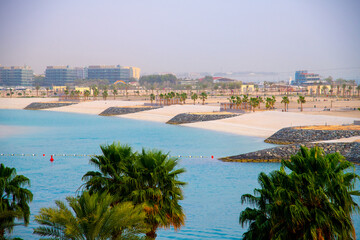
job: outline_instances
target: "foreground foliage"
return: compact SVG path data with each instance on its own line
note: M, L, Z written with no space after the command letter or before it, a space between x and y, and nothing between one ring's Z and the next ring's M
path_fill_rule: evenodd
M5 232L11 232L16 224L15 219L22 220L25 225L29 224L30 209L28 205L32 200L33 198L31 191L24 187L30 186L30 180L24 176L16 174L16 169L14 168L5 167L4 164L0 164L0 239L4 239Z
M185 183L177 180L178 176L186 170L182 169L176 169L178 163L176 158L169 158L168 155L158 150L144 150L140 153L134 152L130 146L115 144L100 146L103 154L94 157L89 161L100 171L91 171L86 173L83 178L86 182L83 186L92 193L101 193L107 191L115 198L113 204L117 204L125 201L130 201L135 205L143 206L146 216L145 221L149 227L149 231L146 234L149 239L156 239L156 232L159 227L168 228L172 225L175 229L179 229L184 223L185 215L179 202L183 197L181 188Z
M291 161L283 161L281 170L272 172L268 175L261 173L258 178L261 188L254 190L255 196L248 194L242 195L242 203L246 202L256 206L256 208L247 208L241 212L239 220L241 225L250 224L247 232L243 235L245 240L252 239L312 239L316 240L325 239L356 239L354 227L351 218L351 214L359 211L359 206L353 201L353 196L360 196L360 191L353 191L355 182L360 177L348 169L354 166L338 153L325 155L321 148L315 147L310 150L305 147L301 147L300 151L295 155L291 157ZM291 173L286 173L285 169L289 169Z
M98 194L96 193L91 195L87 192L83 192L80 197L67 197L66 199L71 209L69 209L63 201L56 201L56 208L42 208L39 215L35 216L35 221L41 225L41 226L34 229L34 233L46 237L52 237L56 239L92 240L99 239L140 239L139 234L146 232L146 227L144 223L145 214L142 210L141 206L135 207L130 202L126 202L112 206L113 197L106 193Z

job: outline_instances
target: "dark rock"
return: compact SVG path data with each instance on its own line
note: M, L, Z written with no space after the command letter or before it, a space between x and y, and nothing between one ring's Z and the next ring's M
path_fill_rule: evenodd
M227 118L238 116L240 115L238 114L220 114L222 113L216 114L195 114L187 113L183 113L177 115L168 121L167 124L178 124L191 123L196 122L209 121Z
M99 114L99 115L104 116L121 115L125 114L134 113L142 111L144 111L156 109L161 107L110 107L108 108Z
M66 102L68 103L60 102L47 103L45 102L34 102L25 107L24 109L29 110L38 110L51 108L55 108L60 107L72 105L77 103L72 103Z
M238 155L234 156L224 157L226 158L220 158L220 160L228 162L248 162L252 160L258 162L262 162L270 160L279 162L283 159L286 160L290 159L291 155L295 155L299 150L301 145L311 148L315 146L318 146L322 148L326 154L338 152L346 158L347 160L360 165L360 142L353 142L345 143L341 143L314 143L296 144L276 147Z
M284 128L278 131L264 141L268 143L281 144L288 144L320 141L347 138L356 136L360 136L360 130L321 130L301 129L297 129L290 127L288 128Z

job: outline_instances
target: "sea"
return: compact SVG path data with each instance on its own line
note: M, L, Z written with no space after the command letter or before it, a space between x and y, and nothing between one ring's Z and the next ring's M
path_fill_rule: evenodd
M7 166L16 168L18 174L24 175L30 179L31 183L30 191L35 195L30 205L31 211L30 223L27 227L21 226L15 227L11 237L20 237L24 239L39 239L38 235L33 235L33 229L38 226L34 221L34 217L42 207L55 207L54 200L63 200L68 196L75 196L76 192L83 183L81 177L88 171L96 169L88 163L91 155L101 154L100 145L118 142L132 146L134 150L139 151L143 148L148 149L159 149L167 153L171 156L179 158L179 166L187 170L179 179L188 183L183 190L185 199L181 201L186 217L185 225L178 232L173 229L159 229L157 239L242 239L242 235L248 227L239 225L239 213L249 205L241 204L241 195L249 193L253 194L254 188L259 187L257 179L260 172L268 173L279 169L280 163L224 163L217 158L273 147L274 145L265 143L262 138L243 136L233 134L146 121L132 120L116 117L109 117L81 114L25 110L0 110L0 125L9 127L11 134L0 138L0 162ZM360 216L354 214L353 218L357 234L360 237ZM360 169L356 166L355 171L360 175ZM54 161L49 161L52 154Z

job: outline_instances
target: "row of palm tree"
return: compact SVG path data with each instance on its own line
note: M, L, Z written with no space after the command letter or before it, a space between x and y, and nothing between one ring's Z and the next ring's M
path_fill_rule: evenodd
M21 224L19 223L15 223L16 219L22 221L24 225L29 225L30 209L28 204L32 201L33 195L29 189L25 188L30 186L30 180L24 176L16 174L16 169L8 167L1 163L0 166L0 239L5 239L5 232L11 233L14 226Z
M241 197L242 203L248 203L255 206L255 208L247 207L240 215L239 221L241 225L249 224L249 228L243 235L243 240L296 239L312 239L316 240L331 239L356 239L354 226L351 217L352 213L360 211L352 196L360 196L360 192L354 190L355 180L360 178L357 174L350 170L354 166L338 153L334 153L326 155L321 148L315 147L310 150L302 146L297 154L291 157L290 161L283 161L280 170L271 172L270 174L260 173L258 180L261 187L254 190L254 195L246 194Z
M51 237L59 239L143 239L145 234L147 239L155 239L158 228L167 228L171 226L176 230L184 224L185 216L179 201L183 199L182 188L186 183L178 180L179 175L186 171L182 168L177 169L177 159L169 157L160 150L143 150L139 153L133 151L130 146L113 143L114 144L101 146L102 155L97 155L90 159L90 163L96 167L96 171L89 171L81 178L86 182L78 189L82 193L77 197L70 197L66 199L71 209L68 208L64 202L56 201L56 208L42 208L39 214L35 219L42 226L35 228L34 233L45 237Z

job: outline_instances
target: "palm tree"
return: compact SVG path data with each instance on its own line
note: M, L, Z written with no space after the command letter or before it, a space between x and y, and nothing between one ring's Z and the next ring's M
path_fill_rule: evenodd
M248 96L247 95L243 95L243 97L242 101L244 104L245 105L244 108L247 109L247 104L249 101Z
M37 83L35 87L37 96L38 96L39 88L40 90L40 85L38 84Z
M249 102L250 106L250 112L251 110L251 106L253 110L253 112L255 112L255 108L259 105L259 99L254 97L251 97Z
M238 109L239 105L241 110L242 106L241 108L242 102L242 98L240 96L236 96L236 99L235 102Z
M102 96L105 101L108 96L108 92L109 91L105 90L102 92Z
M148 238L152 239L156 239L156 232L159 227L167 228L172 226L176 229L180 228L184 223L185 216L178 202L183 199L181 187L186 183L177 180L178 176L186 170L182 169L175 169L177 165L177 159L168 157L168 155L156 150L147 151L143 150L141 154L132 151L131 147L113 143L115 144L101 146L103 155L96 156L89 161L100 170L98 171L91 171L85 174L82 179L87 182L83 185L91 193L96 193L109 192L114 198L113 205L125 201L132 201L134 205L141 205L146 213L146 217L145 221L150 229L147 233Z
M345 97L345 93L346 85L345 82L342 86L343 92L343 97Z
M145 204L144 209L146 213L146 218L145 222L150 226L150 231L146 233L147 237L151 239L155 239L157 235L156 232L159 227L166 228L173 226L175 230L180 229L181 226L184 225L185 215L179 202L183 197L181 187L185 185L185 183L177 180L179 174L184 173L186 169L175 169L178 163L176 158L169 158L168 155L158 150L149 150L147 151L143 149L137 160L137 169L138 175L132 179L133 182L137 182L138 187L132 192L132 199L135 204Z
M289 103L290 102L288 97L286 96L285 95L282 99L281 103L284 103L284 111L286 112L287 111L287 107Z
M84 94L85 100L87 100L88 99L90 95L90 91L89 90L85 90L83 94Z
M114 100L116 99L116 95L118 94L117 90L114 86L113 92Z
M258 107L260 110L260 104L263 103L264 103L264 99L260 96L261 97L257 97L259 102Z
M356 88L358 95L359 98L360 96L360 86L359 84Z
M22 220L26 227L29 222L30 212L30 207L27 205L32 201L33 197L32 192L24 187L30 186L30 180L24 176L16 174L16 169L12 168L6 167L1 162L0 167L0 239L4 239L5 230L10 233L16 224L14 223L15 219Z
M323 94L326 95L327 93L328 87L325 85L323 85L322 88Z
M35 221L41 225L41 226L34 229L34 234L46 237L52 237L56 239L94 240L97 239L140 239L139 235L145 233L147 229L144 222L145 214L142 210L141 206L134 207L132 203L126 202L112 206L113 197L105 192L101 194L96 193L91 195L85 191L78 197L67 197L66 199L71 209L69 209L63 201L55 201L57 207L53 208L42 208L39 215L35 216Z
M268 176L262 173L258 176L261 189L255 189L255 193L258 197L247 194L242 196L242 201L248 202L255 205L255 209L248 208L240 214L240 224L250 223L250 229L243 235L248 239L354 239L355 231L350 215L359 208L351 196L360 196L360 191L354 191L355 180L360 178L357 174L348 170L354 166L338 153L325 155L321 148L315 147L310 150L302 146L297 154L291 157L291 161L282 161L281 171L274 171Z
M303 103L306 103L305 97L300 95L297 101L299 105L300 103L301 105L301 113L303 110Z
M187 97L187 95L185 92L181 93L180 98L180 99L183 103L184 104L185 104Z
M203 106L205 104L205 100L206 100L208 95L204 92L203 91L200 95L200 99L203 101L202 104Z
M195 93L194 92L191 96L191 98L194 102L194 106L195 105L195 101L198 99L198 95Z
M155 99L155 95L152 93L151 92L150 97L151 105Z

